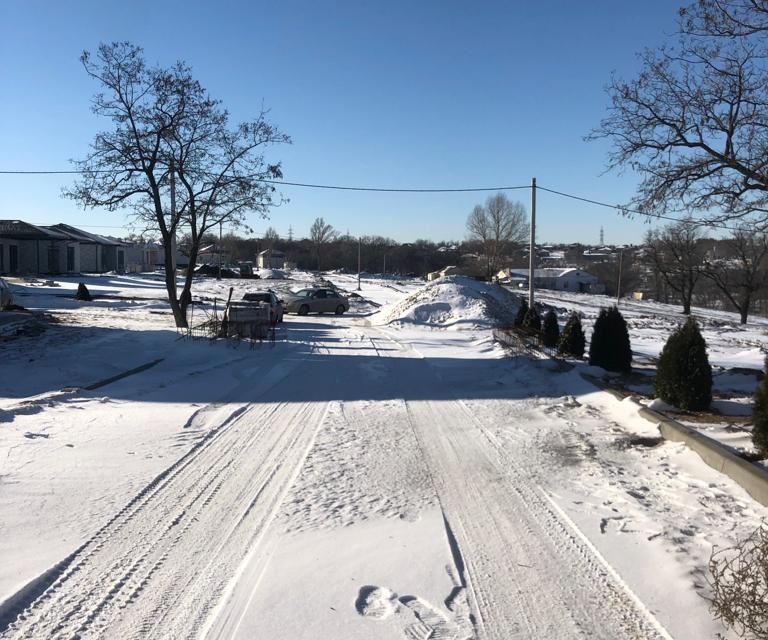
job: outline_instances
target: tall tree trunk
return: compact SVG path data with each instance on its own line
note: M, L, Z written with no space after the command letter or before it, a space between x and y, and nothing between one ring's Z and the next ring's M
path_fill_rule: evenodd
M751 303L751 292L744 292L746 293L742 296L741 303L738 309L740 313L740 323L743 325L747 324L748 315Z
M199 243L193 243L193 244L190 250L189 261L189 265L186 271L184 284L180 298L180 306L181 312L185 320L185 326L186 328L187 309L192 300L191 295L191 289L194 272L194 267L198 253Z
M174 319L177 328L187 328L186 318L178 299L176 285L176 275L174 265L173 247L170 238L164 239L165 275L165 279L168 296Z

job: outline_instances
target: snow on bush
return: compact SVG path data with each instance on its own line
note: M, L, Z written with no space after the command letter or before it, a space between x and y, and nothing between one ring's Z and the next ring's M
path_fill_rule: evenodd
M513 313L514 296L501 287L459 276L448 276L429 283L404 299L392 308L385 316L385 323L408 323L446 328L464 328L491 327L512 317Z
M544 316L542 341L545 347L556 347L560 339L560 331L557 316L553 310L549 309Z
M585 343L586 341L578 312L573 311L570 316L562 332L558 345L558 353L580 358L584 357Z
M595 323L590 343L589 358L590 365L600 366L608 371L619 372L630 372L632 356L627 325L621 313L616 306L608 308L602 308Z
M670 335L660 355L653 384L657 395L664 401L684 410L704 410L709 408L712 400L712 370L708 359L706 343L701 334L695 320L690 316L685 324Z
M529 308L525 314L523 321L523 327L533 332L539 332L541 329L541 318L539 313L535 306Z

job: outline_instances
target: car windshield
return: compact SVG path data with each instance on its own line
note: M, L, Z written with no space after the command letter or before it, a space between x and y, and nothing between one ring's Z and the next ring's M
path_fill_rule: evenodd
M310 289L303 289L294 293L295 296L300 297L307 297L313 294L314 291Z

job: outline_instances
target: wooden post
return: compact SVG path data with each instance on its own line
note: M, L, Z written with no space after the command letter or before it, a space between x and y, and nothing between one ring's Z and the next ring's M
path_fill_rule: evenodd
M529 308L533 309L534 305L534 284L535 262L535 235L536 213L536 178L533 177L531 187L531 215L530 236L529 259Z
M220 232L219 236L218 257L218 272L217 279L221 281L222 255L222 245L221 247L222 239L222 223L220 220Z

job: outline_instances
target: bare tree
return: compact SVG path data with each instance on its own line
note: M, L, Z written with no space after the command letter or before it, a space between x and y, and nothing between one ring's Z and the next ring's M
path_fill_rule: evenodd
M681 25L681 32L691 35L705 37L748 38L759 35L768 30L768 4L763 0L699 0L689 6L680 9Z
M690 314L692 297L697 284L702 274L705 255L700 227L688 219L668 226L660 231L649 231L646 236L647 257L654 272L660 274L666 285L680 296L684 314Z
M486 274L489 279L497 272L502 259L513 246L525 240L528 233L529 227L525 206L519 202L512 202L501 192L488 198L484 206L477 205L469 215L466 225L470 240L481 242L486 262Z
M267 249L272 250L276 244L280 239L278 232L271 226L267 228L264 234L263 240L264 246Z
M728 255L704 262L703 273L736 309L740 313L741 324L746 324L754 295L768 286L768 235L755 233L746 229L737 230L724 244Z
M237 226L249 210L263 215L276 204L274 187L266 181L282 177L280 164L267 164L261 150L271 144L289 142L289 138L268 122L264 111L254 120L230 129L228 114L192 76L191 68L180 62L167 69L147 67L141 48L126 42L101 44L94 58L86 51L80 57L86 73L101 84L102 90L93 99L93 112L112 121L114 129L97 134L87 158L73 163L81 173L81 179L63 193L88 207L131 208L135 216L157 228L165 249L165 277L169 300L177 327L187 327L186 308L191 298L192 270L188 268L182 291L178 297L173 257L173 245L177 232L187 231L190 239L189 252L190 265L194 265L203 235L214 227L225 222ZM170 205L172 184L176 185L176 208Z
M337 233L330 224L326 223L322 217L315 219L310 229L310 239L313 245L316 257L317 269L320 271L322 246L333 240L337 235Z
M737 219L764 228L768 227L768 44L763 32L768 22L768 8L762 0L699 0L681 12L678 39L656 50L647 50L640 55L641 71L634 80L626 81L613 77L607 88L612 101L608 114L587 139L607 138L613 143L608 168L628 168L641 174L642 180L630 205L644 213L659 214L673 210L700 211L702 219L718 223Z

